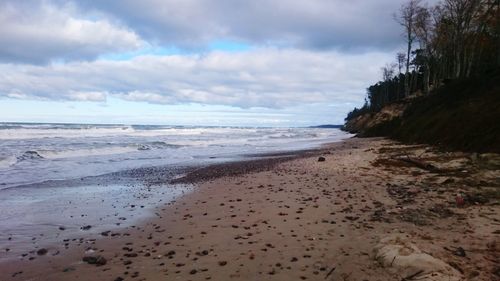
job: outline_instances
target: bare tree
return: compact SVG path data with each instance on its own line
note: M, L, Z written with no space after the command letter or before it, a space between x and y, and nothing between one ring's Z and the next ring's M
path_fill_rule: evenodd
M406 54L402 52L398 52L396 56L398 66L399 74L402 74L402 70L404 67L405 66Z
M453 43L453 77L456 78L469 76L471 66L475 53L475 45L477 41L477 33L479 28L477 19L482 7L484 4L482 0L445 0L443 3L443 8L445 12L446 20L451 24L451 39Z
M406 43L407 43L406 61L405 84L405 94L407 97L410 93L409 78L410 56L415 38L415 34L414 30L415 26L415 20L417 13L418 8L420 5L421 0L411 0L407 3L402 5L398 14L397 13L394 17L397 22L404 27Z
M383 81L387 83L383 83L383 103L385 103L389 102L390 98L390 91L389 87L390 85L389 81L393 79L395 74L395 70L397 65L394 63L390 64L387 64L383 67L381 68Z
M383 81L388 81L394 78L395 72L396 64L392 63L394 64L387 64L383 67L381 68Z
M432 31L431 14L428 8L423 6L417 8L417 11L415 19L415 30L416 38L418 39L421 51L423 67L423 81L424 93L427 94L429 93L430 74L430 62L433 50L431 46L432 36Z

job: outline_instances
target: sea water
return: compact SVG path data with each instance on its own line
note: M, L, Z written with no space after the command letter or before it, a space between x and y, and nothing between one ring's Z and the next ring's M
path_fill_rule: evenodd
M123 125L59 124L0 123L0 189L48 181L81 178L148 166L183 165L192 165L201 164L218 159L229 159L248 154L253 154L313 148L325 143L338 141L350 135L337 129L305 128L261 128L239 127L197 127L175 126Z

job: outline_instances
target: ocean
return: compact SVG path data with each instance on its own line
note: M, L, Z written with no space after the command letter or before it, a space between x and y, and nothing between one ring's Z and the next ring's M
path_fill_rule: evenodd
M260 128L238 127L199 127L177 126L125 125L60 124L0 123L0 189L2 189L54 180L65 180L98 175L149 166L182 165L197 165L240 158L245 155L312 148L325 143L338 141L350 135L336 129L306 128Z

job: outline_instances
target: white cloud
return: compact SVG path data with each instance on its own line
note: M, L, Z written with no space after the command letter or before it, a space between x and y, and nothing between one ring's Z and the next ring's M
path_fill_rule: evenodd
M127 28L117 26L105 19L97 19L85 18L78 13L74 5L70 4L57 6L45 1L6 1L0 4L0 61L9 62L46 63L54 59L73 60L94 59L102 54L125 51L134 50L144 44L137 34Z
M359 49L374 48L393 48L399 41L400 28L392 19L392 15L405 0L379 0L375 1L353 0L276 0L272 1L264 0L145 0L141 1L129 0L116 1L112 0L103 0L97 1L81 0L76 2L84 9L91 11L100 11L129 25L134 27L136 31L149 40L163 44L197 47L221 38L240 40L253 44L282 44L294 47L324 49L332 48Z
M87 101L98 102L102 102L106 101L107 93L106 91L100 92L92 91L88 92L80 91L70 91L68 94L68 99L76 101Z
M0 62L46 63L55 60L93 60L101 55L135 50L141 46L166 47L194 50L206 49L211 43L219 41L235 41L254 46L278 46L314 50L341 50L345 52L361 52L377 50L392 50L401 43L401 28L391 17L406 0L386 0L374 1L352 0L273 0L142 0L101 0L97 1L81 0L5 0L0 2ZM433 3L439 0L428 0Z
M16 97L33 99L103 101L110 95L124 100L163 104L177 104L194 103L231 106L243 108L259 107L270 108L283 108L306 104L327 103L356 103L363 99L366 85L379 79L379 66L392 59L392 54L374 52L362 54L345 54L334 51L320 52L292 49L263 48L244 52L233 53L227 52L214 52L202 55L140 56L128 61L117 61L99 60L92 62L76 62L44 66L0 64L0 96L10 96L15 88Z

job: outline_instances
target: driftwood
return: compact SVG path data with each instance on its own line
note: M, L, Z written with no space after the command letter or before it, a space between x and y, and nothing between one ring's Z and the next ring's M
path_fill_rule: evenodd
M421 160L420 159L412 158L408 156L404 157L399 157L394 159L396 159L404 162L409 163L419 168L430 171L434 172L439 170L437 167L431 164Z
M333 267L328 273L325 277L326 280L332 273L333 273L336 268L337 267Z

